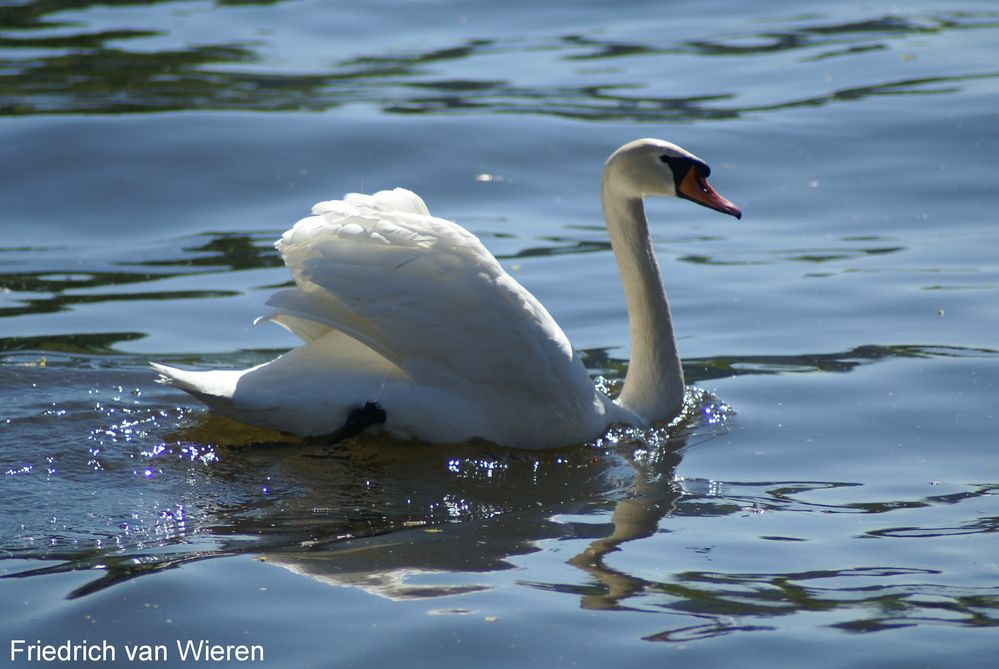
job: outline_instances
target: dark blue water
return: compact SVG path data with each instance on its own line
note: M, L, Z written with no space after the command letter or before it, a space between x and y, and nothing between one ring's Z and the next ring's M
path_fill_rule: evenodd
M586 666L651 663L839 667L988 667L994 664L999 613L999 462L995 442L999 396L999 276L995 156L999 155L999 11L990 3L629 3L369 3L353 8L302 2L4 3L0 7L0 492L0 657L10 665L11 642L109 641L119 656L91 666L128 666L126 644L164 645L179 667L178 639L261 646L266 666ZM597 187L601 162L621 143L641 136L659 136L689 148L713 165L712 184L746 212L741 222L670 200L649 206L695 411L667 432L611 434L600 442L550 453L415 446L366 437L335 450L311 448L210 416L190 398L155 384L147 360L194 368L247 367L296 344L279 327L251 325L270 293L290 280L271 243L316 201L401 185L420 193L434 212L467 226L548 307L603 383L621 380L629 352L623 297L600 217Z

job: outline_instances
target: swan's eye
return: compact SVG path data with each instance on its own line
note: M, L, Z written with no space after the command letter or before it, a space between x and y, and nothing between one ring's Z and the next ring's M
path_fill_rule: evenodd
M670 163L670 157L667 155L663 154L664 155L660 155L659 159L661 163L668 164Z

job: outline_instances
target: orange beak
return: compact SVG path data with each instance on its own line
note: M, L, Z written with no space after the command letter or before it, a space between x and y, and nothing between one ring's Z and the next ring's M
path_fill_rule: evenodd
M742 214L740 209L730 201L720 195L709 185L696 166L691 166L679 187L679 195L711 209L728 214L740 219Z

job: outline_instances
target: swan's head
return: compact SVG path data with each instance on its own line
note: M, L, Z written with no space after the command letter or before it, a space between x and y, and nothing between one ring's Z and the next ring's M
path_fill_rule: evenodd
M611 155L604 168L604 187L614 190L626 197L644 197L650 195L671 196L689 200L717 211L741 218L741 210L731 202L716 192L707 182L711 168L701 159L677 145L659 139L640 139L624 145Z

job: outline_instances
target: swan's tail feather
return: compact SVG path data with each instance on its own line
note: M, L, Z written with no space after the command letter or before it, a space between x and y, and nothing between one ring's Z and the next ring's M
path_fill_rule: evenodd
M157 382L166 385L178 388L190 394L211 407L224 411L232 406L232 399L238 379L245 372L234 370L192 371L182 370L151 362L151 366L160 376Z

